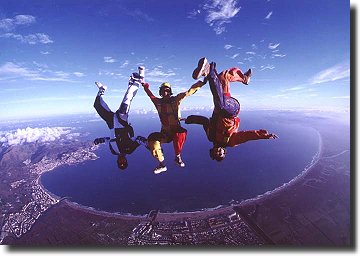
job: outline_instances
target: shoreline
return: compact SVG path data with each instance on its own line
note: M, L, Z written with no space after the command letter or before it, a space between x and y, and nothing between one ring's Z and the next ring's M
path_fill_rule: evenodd
M211 213L217 211L222 211L226 210L231 209L235 206L241 206L249 204L255 202L264 200L284 190L286 190L298 182L305 177L314 166L318 163L321 157L323 145L322 138L320 133L317 129L318 138L319 142L318 147L318 151L313 155L312 159L298 175L289 181L280 186L268 191L254 197L239 201L237 200L230 200L230 202L234 201L238 202L234 204L223 205L219 205L215 207L207 208L202 209L193 211L185 211L163 212L159 212L158 215L167 216L185 216L189 215L194 216ZM55 168L41 172L36 180L37 184L41 187L43 191L47 194L55 201L57 201L56 205L63 201L72 208L89 213L91 213L107 217L114 217L130 219L139 219L146 218L149 214L135 214L129 213L111 212L102 210L98 210L93 207L83 205L79 203L72 201L68 199L70 197L60 197L47 190L41 182L40 178L44 173L49 172L53 170L58 167L53 167ZM66 165L72 165L71 163Z
M266 192L253 198L251 198L244 200L239 205L248 204L255 201L262 200L263 200L274 195L275 194L287 189L288 188L299 182L299 180L303 179L309 172L319 161L321 157L323 144L321 134L317 131L319 139L319 148L317 153L313 156L312 160L303 170L303 171L291 180L276 188L272 190Z
M309 126L308 135L313 142L308 148L299 140L303 157L302 162L295 163L291 157L299 152L283 153L291 165L286 166L283 162L277 162L275 166L265 166L256 179L260 179L270 171L277 176L282 171L287 175L280 178L275 186L270 186L275 176L268 176L271 180L266 180L264 190L259 189L249 197L241 198L246 189L241 188L218 201L210 199L204 203L214 203L215 208L185 208L184 212L172 207L178 202L167 205L143 201L145 205L127 205L128 201L114 199L113 205L102 204L99 206L114 207L108 211L78 204L70 192L57 195L53 193L51 185L48 190L42 182L47 182L42 175L47 172L67 170L86 172L95 165L102 164L102 160L95 162L86 162L104 157L83 139L73 144L51 144L34 155L37 145L30 145L11 149L4 160L4 174L13 174L11 183L4 184L15 194L9 195L9 210L9 215L4 216L0 244L19 245L31 245L35 244L54 245L98 244L103 245L142 245L165 244L169 245L190 244L214 244L220 240L227 244L245 245L245 239L251 246L249 230L244 230L246 225L254 236L266 236L279 245L313 246L318 245L333 246L350 244L350 172L349 159L351 151L348 139L343 136L348 134L348 127L345 123L330 130L331 119L318 119ZM69 173L64 180L53 179L53 184L62 187L70 183L74 173ZM181 206L204 206L203 201L192 199L194 204L185 203ZM244 180L235 181L234 186L251 184L246 177ZM18 165L17 173L11 173L11 167L8 163ZM25 194L27 198L20 202L16 196ZM97 179L97 170L105 168L101 165L94 170ZM131 211L122 213L128 206ZM86 179L90 177L85 173L82 177ZM256 183L249 186L261 186ZM176 200L172 196L168 201ZM16 155L21 150L23 155ZM280 172L279 165L284 165ZM137 209L142 210L137 216Z

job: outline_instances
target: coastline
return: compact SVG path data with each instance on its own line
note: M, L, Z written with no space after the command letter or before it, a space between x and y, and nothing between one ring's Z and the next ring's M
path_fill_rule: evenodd
M317 153L313 156L312 160L304 169L304 170L291 180L276 188L272 190L266 192L253 198L247 199L242 201L240 204L246 204L260 200L264 200L265 198L273 196L274 194L282 192L282 191L287 189L297 183L306 176L319 161L321 157L323 144L322 139L322 138L319 132L317 131L319 139L319 148Z
M316 130L318 137L319 142L318 147L318 151L313 155L312 159L308 165L295 177L289 181L280 186L256 196L255 197L242 200L230 200L230 202L234 201L238 203L235 204L219 205L215 207L206 208L198 210L192 211L159 212L158 215L164 217L168 216L172 217L199 216L203 214L209 215L216 212L221 212L232 209L235 206L241 206L262 201L276 194L288 189L292 186L297 183L307 175L310 171L318 162L322 153L323 144L322 139L320 132ZM139 214L139 215L130 213L112 212L102 210L98 210L92 207L86 206L76 202L72 201L66 197L65 199L62 198L54 194L49 191L42 185L40 177L43 174L51 171L59 166L52 169L43 171L38 177L37 182L46 193L55 200L57 200L57 205L60 201L64 201L69 206L75 209L89 213L100 215L107 217L115 217L131 219L135 219L146 218L148 214ZM65 164L68 165L73 165L71 164Z
M343 124L336 130L330 130L330 120L322 120L312 126L316 131L313 152L306 156L304 167L300 167L299 173L284 183L282 182L272 190L241 201L232 200L220 206L192 211L184 211L160 212L155 209L144 215L135 215L131 213L112 212L99 210L73 202L66 197L61 198L48 191L42 183L41 177L44 173L52 171L61 165L72 166L85 161L99 158L93 148L81 141L64 150L62 146L51 145L36 156L36 160L32 163L30 157L36 147L32 145L22 148L14 148L7 156L7 161L14 163L11 153L27 151L17 163L18 173L13 174L14 182L8 184L10 192L27 192L27 201L15 201L10 214L3 217L3 223L0 244L19 245L31 245L35 244L50 245L72 245L79 244L124 245L181 244L186 242L201 244L203 239L212 245L217 238L224 238L224 243L241 245L249 237L243 229L246 223L252 232L270 238L271 242L279 245L312 246L322 245L326 246L349 245L351 241L350 226L350 168L349 157L351 152L349 142L344 135L348 135L348 127ZM28 177L24 183L23 179L24 173ZM59 150L64 151L60 155ZM5 168L7 163L3 162Z

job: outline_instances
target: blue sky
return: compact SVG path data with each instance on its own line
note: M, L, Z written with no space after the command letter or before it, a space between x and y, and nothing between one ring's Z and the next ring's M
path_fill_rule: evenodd
M126 89L129 75L140 65L146 66L146 80L156 94L161 83L166 81L171 83L175 93L186 90L194 83L191 74L199 58L205 56L216 63L219 71L232 67L239 67L244 71L251 67L254 72L249 87L234 83L231 88L232 95L240 100L243 109L308 109L346 111L350 106L350 2L345 0L289 1L282 0L166 1L99 1L79 0L75 1L1 0L0 13L0 120L29 117L78 113L94 113L93 103L97 90L93 81L100 81L108 86L105 98L112 110L117 109ZM212 99L209 89L207 85L198 92L183 101L182 108L212 106ZM154 108L142 88L132 103L132 112L143 109L148 110Z

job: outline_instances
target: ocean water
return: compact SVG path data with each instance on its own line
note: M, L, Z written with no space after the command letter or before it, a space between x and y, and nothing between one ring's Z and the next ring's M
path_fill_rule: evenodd
M88 161L76 166L63 166L42 175L41 180L44 187L55 195L62 197L68 197L76 203L99 210L140 215L146 214L155 209L165 212L173 212L194 211L228 204L232 201L240 201L251 198L271 190L288 182L301 173L312 160L319 148L319 133L308 124L304 124L303 120L297 119L292 115L279 115L273 112L242 112L239 116L241 120L240 130L244 130L264 128L279 135L279 139L250 141L233 148L228 148L228 154L223 162L216 162L210 159L208 152L211 147L201 126L195 125L184 125L188 133L182 156L186 164L186 168L179 168L173 162L174 155L172 143L163 145L168 171L155 176L152 171L157 164L147 149L141 146L132 154L128 156L129 167L123 171L117 168L116 157L111 154L106 144L102 145L96 152L100 158L94 161ZM87 140L109 135L109 131L104 122L100 120L91 122L85 118L72 123L86 136ZM135 129L135 134L145 136L154 131L159 131L160 127L157 116L134 115L129 118ZM200 114L208 116L209 112ZM64 121L64 127L68 121Z

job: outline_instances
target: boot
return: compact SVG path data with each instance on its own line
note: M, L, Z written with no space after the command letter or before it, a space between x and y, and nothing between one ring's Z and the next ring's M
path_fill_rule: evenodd
M194 70L192 75L193 79L197 80L198 79L202 76L206 76L205 77L209 74L210 70L210 65L207 60L206 57L204 57L199 60L197 68Z
M248 71L244 73L244 75L246 78L246 80L244 84L247 85L248 85L249 82L252 75L252 70L250 69L248 69Z
M105 90L106 92L107 86L102 84L103 83L97 82L95 82L95 83L99 90L98 94L100 95L104 95Z

